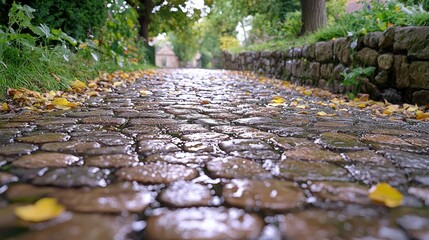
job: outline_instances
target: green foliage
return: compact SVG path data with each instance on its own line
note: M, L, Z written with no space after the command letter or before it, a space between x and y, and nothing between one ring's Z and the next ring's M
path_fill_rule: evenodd
M78 1L60 0L20 0L16 1L21 6L27 5L38 11L33 12L34 18L32 22L35 25L45 24L52 28L61 29L66 32L71 36L78 39L83 40L92 35L97 35L104 24L106 19L105 2L104 0L82 0ZM12 0L6 0L4 4L0 3L0 8L3 10L0 13L0 24L7 25L7 15L2 15L7 13L12 6L13 2Z
M112 58L122 67L128 62L143 63L146 50L142 41L138 36L138 13L123 0L111 0L107 8L108 14L108 20L101 30L101 33L98 37L99 46L95 46L106 56Z
M343 72L342 75L344 79L342 83L345 86L350 86L354 87L352 94L356 95L359 90L360 84L360 79L362 78L371 77L374 73L376 69L375 67L365 67L367 68L357 67L359 68L355 68L348 72Z
M24 87L38 91L56 89L61 89L67 86L69 81L76 79L84 80L94 78L100 70L109 72L119 69L127 70L139 68L144 61L142 52L144 49L136 40L131 38L132 32L128 36L122 32L117 33L113 31L130 31L131 22L123 20L129 15L125 14L118 17L117 30L107 26L103 31L109 31L109 34L105 34L101 40L93 40L77 41L59 29L54 29L45 24L33 25L32 21L36 10L26 5L13 4L10 9L7 27L0 25L0 98L4 97L5 90L10 87L15 88ZM112 47L116 43L119 47ZM124 30L125 25L129 30Z
M365 6L361 10L348 15L344 15L335 22L315 33L315 40L318 41L328 40L337 37L342 37L348 35L358 36L367 34L368 32L383 31L388 27L393 26L404 26L413 25L422 26L429 25L429 13L425 11L419 6L406 6L396 1L392 0L385 2L373 1L370 3L365 3Z
M173 46L173 50L180 60L185 62L193 59L198 50L198 39L196 31L192 27L188 27L178 32L169 32L168 37Z

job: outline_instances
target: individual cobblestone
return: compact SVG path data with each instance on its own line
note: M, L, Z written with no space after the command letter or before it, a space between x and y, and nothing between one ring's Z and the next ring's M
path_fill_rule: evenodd
M242 73L202 70L159 70L147 74L128 86L123 86L91 98L78 109L34 114L0 113L0 239L223 239L428 239L429 203L429 123L415 120L404 121L373 116L371 112L346 105L335 105L306 92L304 88L296 87L297 91L284 88L283 83ZM24 222L13 213L17 206L34 202L42 197L53 197L66 207L66 212L56 219L43 223ZM368 196L369 189L379 182L385 182L399 190L405 196L402 205L393 209L371 201ZM284 100L277 102L273 101L275 96ZM335 114L325 116L321 112Z

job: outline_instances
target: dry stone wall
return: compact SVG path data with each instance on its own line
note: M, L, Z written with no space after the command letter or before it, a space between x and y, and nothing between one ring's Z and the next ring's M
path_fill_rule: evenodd
M238 54L223 53L222 60L224 69L253 71L271 77L288 80L303 85L309 85L327 89L336 93L345 93L351 91L351 86L342 85L344 77L342 73L347 73L358 67L373 67L377 68L372 76L360 78L360 92L369 94L372 99L378 100L385 99L393 103L399 103L403 102L416 103L420 105L429 104L429 27L392 27L383 32L370 33L358 39L343 38L291 48L283 51L245 52Z

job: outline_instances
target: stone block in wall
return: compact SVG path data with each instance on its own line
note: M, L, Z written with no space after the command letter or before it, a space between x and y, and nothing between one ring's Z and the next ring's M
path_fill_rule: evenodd
M429 89L429 62L418 61L410 63L410 68L409 68L411 80L411 87L416 88Z
M305 45L302 47L302 51L301 54L302 52L302 57L307 58L309 58L309 45L305 44L307 45Z
M389 78L389 72L385 70L383 70L378 73L375 78L375 84L380 88L384 88L388 86Z
M377 59L378 67L383 70L388 70L392 68L394 60L394 55L392 54L380 54Z
M422 90L414 92L412 96L413 96L413 103L414 103L418 105L429 105L429 91L427 90Z
M308 59L311 60L315 59L315 54L316 44L312 44L308 45L308 50L307 48L308 54Z
M312 79L318 79L320 76L320 66L321 64L317 62L312 62L309 64L308 71L308 77Z
M379 48L383 49L384 50L389 50L393 49L394 41L395 29L394 27L390 27L386 29L380 37L379 40Z
M262 58L261 60L262 66L269 66L270 64L270 60L267 58Z
M285 69L284 74L285 72L285 76L288 76L285 78L289 78L292 73L292 71L293 61L291 60L287 60L285 63L285 67L284 67Z
M300 47L297 47L293 48L293 57L296 58L301 58L302 56L302 49Z
M319 42L315 44L315 58L317 62L322 62L320 63L327 62L331 62L333 59L333 41L329 41L327 42Z
M263 58L267 58L271 57L272 52L268 51L264 51L260 52L260 57Z
M411 85L410 81L410 77L409 70L410 65L407 60L407 57L403 55L395 55L394 58L394 72L396 84L396 87L399 89L407 88Z
M338 64L334 69L332 74L332 78L335 80L343 81L341 80L343 80L343 76L341 75L344 71L345 69L344 65L340 64Z
M357 57L358 61L366 65L371 66L377 66L377 59L379 55L377 51L374 50L367 47L365 47L357 53Z
M429 27L398 27L395 29L394 42L394 46L393 44L394 51L399 52L407 52L407 57L414 59L429 60Z
M295 77L299 78L301 76L302 68L302 62L303 61L299 60L296 59L292 61L292 76Z
M287 51L286 56L289 58L293 58L293 50L294 52L293 48L289 48Z
M328 79L330 79L332 77L332 73L334 68L334 64L333 63L330 63L326 64L321 64L320 67L320 74L321 78Z
M384 89L381 94L382 98L390 103L395 104L399 104L403 102L403 98L399 92L395 89L391 88L387 88L389 89Z
M378 49L379 45L379 40L383 34L382 32L371 32L364 36L364 45L373 49Z
M329 89L329 85L328 81L327 81L324 79L319 79L318 84L318 88L319 88L327 90Z
M361 86L360 92L369 94L370 98L375 100L379 100L381 97L381 93L377 86L372 83L366 78L362 79L361 78L361 82L360 86Z
M335 40L334 41L334 54L337 60L343 64L348 65L352 64L351 63L351 57L349 47L350 41L345 38L339 38Z

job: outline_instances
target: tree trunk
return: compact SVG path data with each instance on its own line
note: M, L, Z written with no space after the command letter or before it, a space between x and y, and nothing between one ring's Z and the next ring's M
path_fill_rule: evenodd
M300 0L301 4L302 20L302 24L301 35L303 35L314 32L325 25L327 21L326 10L326 0Z
M143 7L139 9L138 10L138 20L140 25L139 34L144 40L146 42L150 41L149 40L149 25L151 21L150 17L152 12L153 4L152 0L140 0L141 4Z

